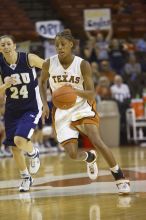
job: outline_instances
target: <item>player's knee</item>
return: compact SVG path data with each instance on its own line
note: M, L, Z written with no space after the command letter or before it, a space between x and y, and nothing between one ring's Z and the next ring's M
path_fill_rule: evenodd
M21 150L17 147L15 146L16 147L12 147L11 150L13 154L20 153Z
M24 145L24 138L17 136L14 137L14 142L18 148L22 148L20 147Z
M77 153L75 152L69 152L69 155L71 159L76 159L77 157Z
M66 152L69 156L71 159L76 159L77 157L77 146L75 144L71 143L64 145L64 148Z

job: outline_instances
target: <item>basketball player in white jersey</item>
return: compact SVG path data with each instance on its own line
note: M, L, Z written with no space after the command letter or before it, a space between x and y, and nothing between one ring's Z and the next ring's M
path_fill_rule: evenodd
M99 134L99 117L96 111L96 107L94 89L90 64L86 61L79 57L75 56L72 52L75 45L75 41L69 29L57 34L55 39L55 43L57 54L44 62L40 79L40 88L43 104L43 120L49 116L49 111L47 103L47 81L49 78L49 84L52 91L53 92L60 87L67 84L73 87L77 95L77 100L75 105L71 108L67 110L55 109L53 115L55 131L56 131L58 142L63 146L65 150L72 159L77 160L85 161L87 164L87 170L88 174L91 179L96 179L98 174L98 170L96 162L96 150L91 150L87 152L84 151L80 152L78 150L78 137L80 132L86 135L90 140L93 145L97 151L99 151L107 162L110 168L112 174L115 179L119 194L128 194L130 191L130 187L129 180L125 179L124 175L116 161L111 151L105 144L102 140Z

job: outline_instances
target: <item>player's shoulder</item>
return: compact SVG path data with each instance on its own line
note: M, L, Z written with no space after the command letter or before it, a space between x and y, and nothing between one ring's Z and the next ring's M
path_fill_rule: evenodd
M54 60L58 60L58 54L54 55L48 58L48 60L53 61Z
M75 59L74 64L75 65L79 65L81 69L83 65L84 66L86 62L82 57L78 56L75 55L74 61Z
M75 59L81 62L82 63L90 63L88 61L79 56L75 55Z
M19 60L23 60L27 61L28 59L28 53L22 51L18 51L17 53L19 58Z
M28 55L28 53L27 52L19 51L18 52L19 56L22 57L27 57Z
M79 56L75 55L75 59L81 62L84 61L82 60L84 59Z
M86 60L82 59L81 63L81 67L83 67L90 66L90 63Z
M54 55L50 57L47 59L47 64L48 62L49 67L52 66L56 66L59 62L58 54L57 54L55 55Z
M86 60L83 59L81 62L80 67L82 74L88 72L88 75L91 71L91 68L90 63Z

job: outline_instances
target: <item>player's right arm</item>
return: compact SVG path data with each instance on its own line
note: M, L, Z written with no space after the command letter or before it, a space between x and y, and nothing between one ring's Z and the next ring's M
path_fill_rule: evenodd
M1 80L0 85L0 93L3 94L5 93L6 89L11 87L11 85L12 85L17 81L12 77L5 77L4 82L4 84L1 79L0 82Z
M39 85L41 97L43 104L43 106L42 121L44 125L45 120L45 116L47 119L49 116L49 109L47 101L47 83L49 75L49 71L48 73L49 69L50 62L51 61L47 60L43 63L42 68L42 69L39 80Z

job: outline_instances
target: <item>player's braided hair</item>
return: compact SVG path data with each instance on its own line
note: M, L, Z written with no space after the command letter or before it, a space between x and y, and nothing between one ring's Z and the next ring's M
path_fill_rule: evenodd
M16 43L15 37L11 35L2 35L1 37L0 35L0 40L4 38L9 38L14 42L12 43Z
M72 42L73 43L73 47L74 49L76 45L76 41L72 34L71 30L69 29L65 29L61 32L58 32L56 35L55 40L57 36L58 37L61 37L66 39Z

